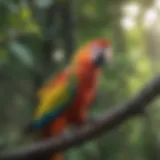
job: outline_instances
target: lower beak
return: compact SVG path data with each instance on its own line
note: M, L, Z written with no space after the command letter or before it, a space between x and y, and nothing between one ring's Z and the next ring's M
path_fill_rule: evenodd
M102 66L105 62L105 57L103 53L100 53L98 57L96 57L95 61L94 59L94 64L99 67L100 66Z

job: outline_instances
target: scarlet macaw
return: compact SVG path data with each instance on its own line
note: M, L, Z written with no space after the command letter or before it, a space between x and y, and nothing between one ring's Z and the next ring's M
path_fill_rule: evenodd
M102 39L97 39L91 42L90 42L83 47L79 49L73 58L70 65L64 69L64 71L58 74L56 78L51 78L48 83L45 84L44 87L40 89L38 93L40 105L36 108L35 115L32 122L32 130L37 130L43 134L43 138L48 138L56 135L62 133L67 126L72 125L76 125L83 124L87 122L87 114L92 102L94 101L97 86L97 82L100 72L102 65L112 57L111 46L110 42L106 40ZM52 160L58 160L63 159L63 156L59 153L52 156Z

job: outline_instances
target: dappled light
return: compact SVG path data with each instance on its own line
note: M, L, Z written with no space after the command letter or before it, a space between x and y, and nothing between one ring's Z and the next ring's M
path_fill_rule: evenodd
M131 17L135 17L139 14L140 10L140 5L137 3L129 3L125 5L124 4L123 10L125 14L131 16Z
M121 23L124 28L124 29L129 30L130 30L136 27L136 23L134 19L134 18L127 16L125 17L121 20Z
M159 14L160 5L160 1L159 0L155 0L153 6L150 6L152 7L146 9L144 12L144 13L140 13L142 12L143 6L137 3L129 3L123 6L122 9L124 13L124 17L122 18L121 23L124 28L124 29L128 30L132 30L132 29L136 28L136 25L138 21L138 16L140 16L140 14L142 14L143 15L142 20L142 24L145 28L149 28L156 24L156 23L160 18L158 14Z
M154 0L154 7L160 9L160 0Z
M148 28L149 27L153 26L158 19L158 14L155 8L152 8L148 9L144 15L144 26Z

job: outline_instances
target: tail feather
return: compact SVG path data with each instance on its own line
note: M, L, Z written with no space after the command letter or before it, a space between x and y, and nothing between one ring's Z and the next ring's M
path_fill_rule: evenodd
M49 160L64 160L64 157L62 153L55 153L57 154L53 154Z
M36 158L39 160L64 160L64 157L62 153L57 153L55 154L50 155L46 155L39 157Z

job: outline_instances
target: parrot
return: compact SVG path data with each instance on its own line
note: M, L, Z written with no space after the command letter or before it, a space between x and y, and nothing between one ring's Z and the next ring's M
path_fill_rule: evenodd
M110 41L102 38L98 38L87 43L78 50L74 55L69 64L65 67L63 71L58 73L55 77L51 77L38 91L39 105L36 107L31 124L31 130L40 132L42 136L41 139L45 139L56 136L64 132L65 129L69 126L77 126L82 125L88 122L87 116L91 106L96 96L97 87L98 83L98 79L101 73L101 69L104 64L109 62L112 58L112 49ZM48 160L63 160L64 156L60 153L54 153L54 155L49 156Z

